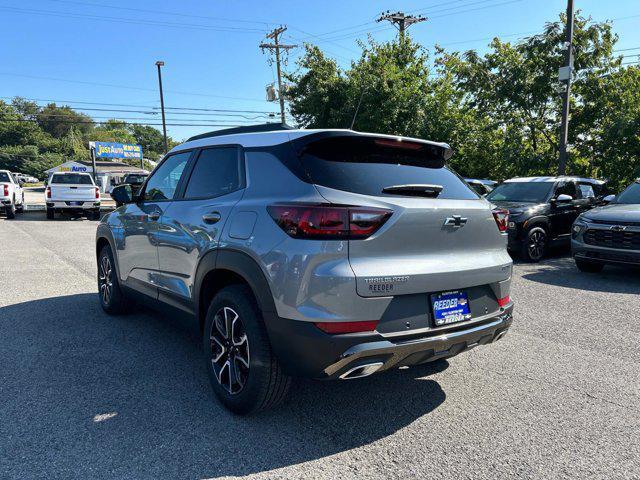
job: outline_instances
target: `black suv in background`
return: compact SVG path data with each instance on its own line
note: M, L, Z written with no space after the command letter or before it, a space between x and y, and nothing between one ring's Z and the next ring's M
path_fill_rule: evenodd
M509 251L519 254L525 260L536 262L544 257L549 246L556 244L570 244L572 224L580 214L596 206L605 193L605 182L589 178L567 177L529 177L509 179L495 188L486 198L492 203L509 211L508 240Z

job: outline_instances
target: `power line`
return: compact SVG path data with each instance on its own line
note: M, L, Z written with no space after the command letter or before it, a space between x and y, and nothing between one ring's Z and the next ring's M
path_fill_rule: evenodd
M273 40L273 43L267 43L263 42L259 45L262 50L267 50L275 53L276 68L278 87L278 98L280 106L281 122L284 126L286 120L285 117L285 111L283 89L281 74L281 55L280 51L283 50L285 53L292 49L298 47L295 45L289 45L280 43L280 36L287 30L287 26L280 26L266 35L266 38Z
M198 126L207 127L218 126L222 127L237 126L248 125L240 123L230 124L208 124L178 123L180 124L167 124L167 126ZM79 121L80 120L69 121L61 120L57 123L66 124L89 124L100 125L108 122L91 121L93 120ZM121 122L126 125L158 126L162 126L162 123L134 122L125 122ZM3 119L2 122L17 122L22 123L26 122L33 123L38 121L34 119Z
M159 107L145 105L116 103L95 102L72 100L64 100L46 99L32 98L17 96L0 96L0 98L12 100L18 98L29 101L38 102L44 102L62 104L68 104L93 105L106 106L129 107L158 109ZM253 113L260 114L272 114L277 112L257 110L231 109L218 109L210 108L188 107L165 107L166 110L183 110L221 112ZM79 110L88 110L88 109L77 107L72 107ZM158 103L155 99L152 103ZM116 111L114 110L106 109L109 111Z
M152 92L156 93L156 89L123 85L73 80L49 77L24 74L18 74L10 72L0 72L0 75L28 78L51 81L58 81L62 82L104 87L126 89L131 90ZM220 98L232 100L261 102L265 100L243 97L235 97L218 95L192 92L170 91L170 93L184 95L200 96L205 97Z
M144 25L176 28L181 29L194 29L235 33L260 33L262 30L255 28L232 27L208 25L204 24L181 23L164 21L145 20L122 17L114 17L99 15L63 12L54 10L35 9L14 7L0 6L0 9L7 11L24 14L30 14L60 17L65 18L87 19L98 20L102 22L116 22L120 24Z
M110 9L114 9L120 11L132 11L146 13L152 13L176 17L206 19L227 22L235 22L242 23L266 25L269 26L278 22L269 22L249 20L234 18L212 17L213 16L189 14L148 9L126 7L104 4L88 2L84 2L69 0L46 0L51 2L89 6L94 8L97 7Z

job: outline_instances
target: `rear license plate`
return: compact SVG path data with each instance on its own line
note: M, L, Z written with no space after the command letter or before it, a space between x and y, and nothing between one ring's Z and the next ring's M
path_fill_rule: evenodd
M84 202L80 202L76 201L74 202L70 202L70 205L73 206L82 206Z
M466 292L460 291L452 291L431 295L431 303L434 317L435 325L440 326L463 321L470 319L471 316L468 299Z

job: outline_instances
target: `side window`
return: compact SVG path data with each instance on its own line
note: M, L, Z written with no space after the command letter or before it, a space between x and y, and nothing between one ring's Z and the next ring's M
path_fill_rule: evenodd
M235 147L223 147L202 150L197 159L186 188L184 198L200 198L220 196L233 192L241 188L243 178L242 171L242 167L239 156L239 150Z
M166 159L156 171L154 171L146 185L144 195L144 201L152 201L169 200L173 198L179 181L192 152L184 152L173 155Z
M565 182L567 183L560 184L557 188L556 192L556 196L563 194L569 195L575 199L577 198L577 194L576 187L575 183L571 182Z
M587 199L594 199L596 196L592 185L588 184L580 183L578 187L581 193L582 198Z

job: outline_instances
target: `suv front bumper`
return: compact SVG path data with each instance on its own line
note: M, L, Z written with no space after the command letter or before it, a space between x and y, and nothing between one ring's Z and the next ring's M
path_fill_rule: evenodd
M512 324L513 303L496 315L476 321L469 325L452 326L446 330L427 332L419 336L406 337L384 336L376 332L359 334L329 335L318 329L313 323L279 318L275 316L266 319L271 343L275 353L285 372L290 375L320 379L350 378L350 372L361 372L364 366L375 365L376 372L404 366L416 365L454 356L464 351L499 340L505 334Z
M634 250L602 247L584 243L581 238L577 239L573 238L571 243L572 255L575 259L596 263L640 266L640 251Z

